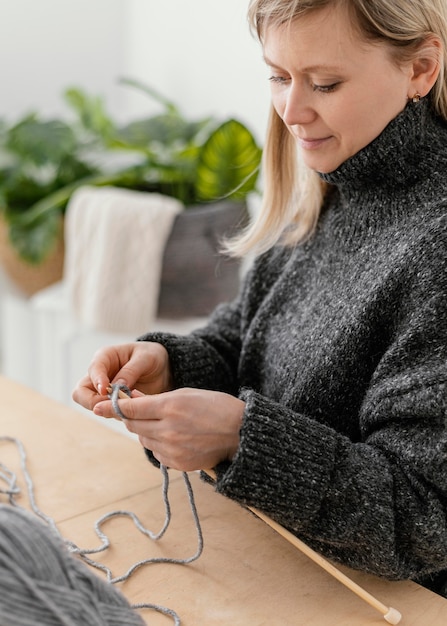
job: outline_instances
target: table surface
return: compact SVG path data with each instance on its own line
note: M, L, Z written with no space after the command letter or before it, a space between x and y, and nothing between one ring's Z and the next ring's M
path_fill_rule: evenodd
M183 626L366 626L386 623L379 613L334 579L251 513L217 493L195 473L190 474L204 537L204 552L198 560L188 565L152 564L138 569L129 580L118 585L131 602L148 602L169 607L177 612ZM139 443L106 427L82 413L55 402L0 375L0 435L19 439L25 448L38 506L55 520L62 534L86 549L100 544L94 532L94 523L103 514L116 510L133 511L150 530L160 530L164 518L160 472L147 461ZM187 558L195 553L197 545L196 533L182 476L177 472L170 472L171 525L163 538L156 543L140 534L126 518L113 518L104 528L111 541L111 548L99 559L110 567L116 576L125 573L132 564L144 558L164 557ZM384 604L402 612L402 626L445 626L447 618L447 601L412 582L391 582L343 568L344 572ZM19 501L24 506L29 506L16 445L0 440L0 461L18 472L24 493ZM141 614L150 626L169 626L173 619L146 609Z

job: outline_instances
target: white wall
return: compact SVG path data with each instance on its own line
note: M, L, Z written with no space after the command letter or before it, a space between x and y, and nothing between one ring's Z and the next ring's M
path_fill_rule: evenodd
M126 48L128 37L128 2L124 0L0 0L0 116L12 120L29 111L37 109L47 115L59 115L66 111L61 92L71 85L80 85L96 94L106 96L113 110L120 111L124 100L121 91L116 84L116 76L123 72L127 61Z
M119 77L125 76L151 84L177 103L188 116L197 117L209 114L238 117L254 131L259 141L263 140L268 108L268 92L267 73L262 63L259 45L250 35L246 21L247 0L0 0L0 116L11 120L34 108L47 115L60 115L66 111L62 96L63 89L72 85L79 85L91 93L104 96L109 110L118 119L124 120L153 113L156 109L148 98L129 88L118 84Z

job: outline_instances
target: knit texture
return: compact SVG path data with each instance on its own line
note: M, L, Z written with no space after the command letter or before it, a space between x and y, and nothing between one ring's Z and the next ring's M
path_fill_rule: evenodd
M169 352L176 385L218 389L242 397L246 403L239 450L233 461L217 467L217 491L243 504L258 507L323 554L346 565L392 579L414 579L447 595L446 577L441 572L447 568L447 316L447 128L424 101L409 105L373 142L330 174L322 176L331 187L313 238L293 249L275 248L257 260L235 302L219 306L205 327L185 337L149 333L140 339L162 342Z

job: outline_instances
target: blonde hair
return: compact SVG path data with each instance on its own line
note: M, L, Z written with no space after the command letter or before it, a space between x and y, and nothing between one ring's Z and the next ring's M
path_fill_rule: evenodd
M394 61L398 64L407 62L424 53L424 46L434 34L442 43L442 53L437 60L440 65L439 76L428 97L436 113L447 121L447 0L251 0L248 12L249 25L261 43L267 28L286 24L297 18L326 7L340 5L347 9L352 17L353 26L365 41L384 42L389 46ZM263 154L264 185L263 202L258 216L242 235L226 243L226 251L235 256L242 256L250 252L261 254L280 241L285 245L293 245L304 240L312 234L318 221L327 186L317 173L307 168L299 159L294 139L272 106Z

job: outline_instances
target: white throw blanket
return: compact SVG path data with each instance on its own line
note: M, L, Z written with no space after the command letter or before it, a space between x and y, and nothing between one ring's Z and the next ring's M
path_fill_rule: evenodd
M94 187L86 186L77 190L71 198L66 210L65 227L65 254L64 277L75 316L87 327L98 330L138 334L149 330L157 312L163 254L175 217L184 206L175 199L160 194L140 192L111 187Z

